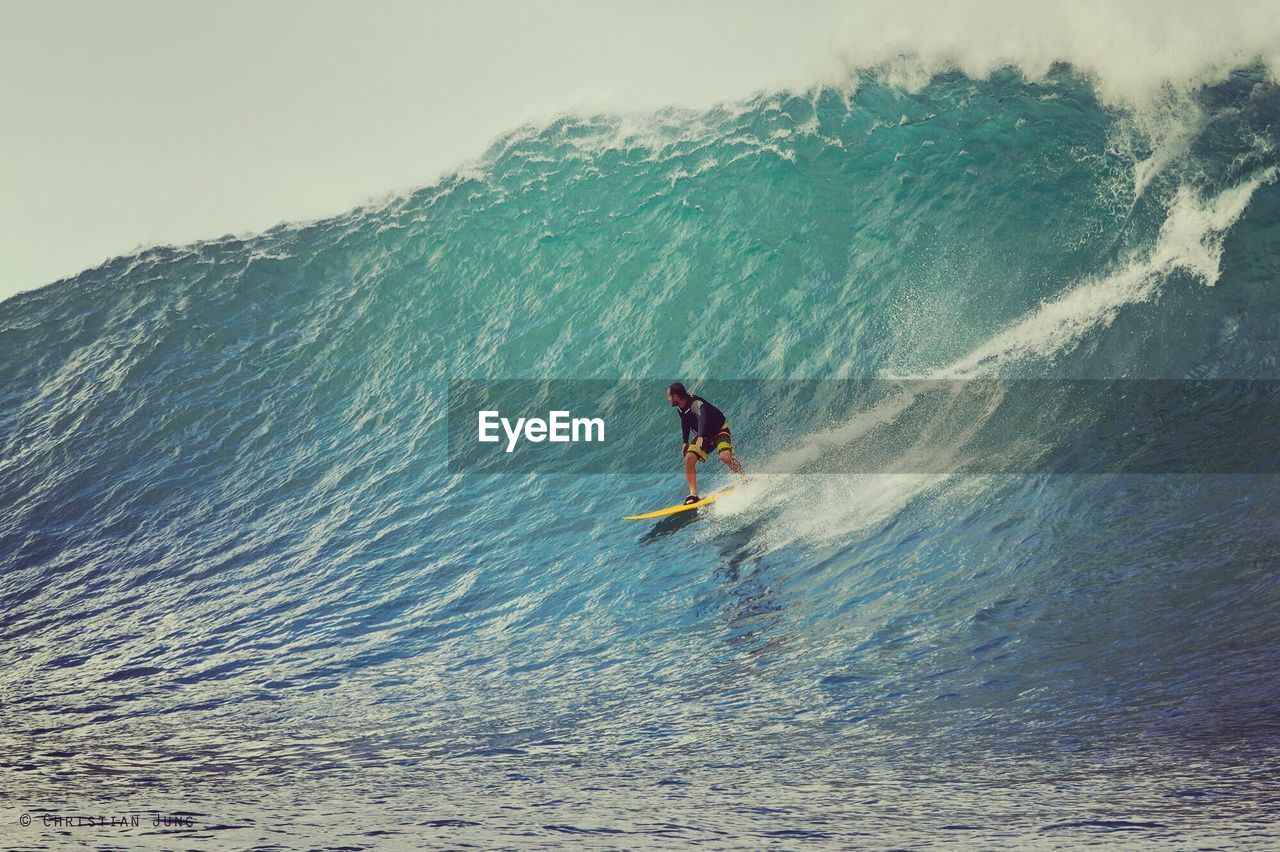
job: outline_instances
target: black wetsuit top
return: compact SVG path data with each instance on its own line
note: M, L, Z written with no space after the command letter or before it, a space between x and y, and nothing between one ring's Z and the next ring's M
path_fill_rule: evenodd
M690 432L694 432L697 436L704 437L710 442L714 442L721 429L726 424L726 419L723 413L713 405L705 400L695 395L691 395L689 407L682 411L678 410L680 416L682 428L682 440L685 444L689 443Z

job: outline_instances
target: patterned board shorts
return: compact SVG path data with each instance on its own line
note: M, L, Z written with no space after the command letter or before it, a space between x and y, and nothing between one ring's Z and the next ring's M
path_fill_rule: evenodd
M715 452L720 453L727 450L731 456L733 451L729 429L727 423L720 429L715 442ZM697 446L697 437L688 444L688 452L692 452L697 458L699 462L706 462L708 455L706 451Z

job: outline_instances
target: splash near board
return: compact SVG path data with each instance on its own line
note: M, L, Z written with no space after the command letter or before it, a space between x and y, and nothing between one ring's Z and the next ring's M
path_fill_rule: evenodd
M717 499L733 492L734 487L728 487L712 493L696 503L676 505L643 514L622 517L626 520L644 520L668 516L700 508L714 503Z

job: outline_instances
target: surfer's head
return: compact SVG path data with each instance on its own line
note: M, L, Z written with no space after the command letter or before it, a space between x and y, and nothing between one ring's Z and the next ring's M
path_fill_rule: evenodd
M681 382L674 382L668 387L667 396L669 402L672 406L682 410L687 407L691 397Z

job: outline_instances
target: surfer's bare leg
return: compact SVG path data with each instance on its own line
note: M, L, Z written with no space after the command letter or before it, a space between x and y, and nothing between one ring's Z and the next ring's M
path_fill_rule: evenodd
M696 476L696 465L699 459L692 451L685 454L685 473L690 495L697 495Z
M744 471L741 464L729 450L725 450L719 453L721 459L733 472L739 476L745 476Z

